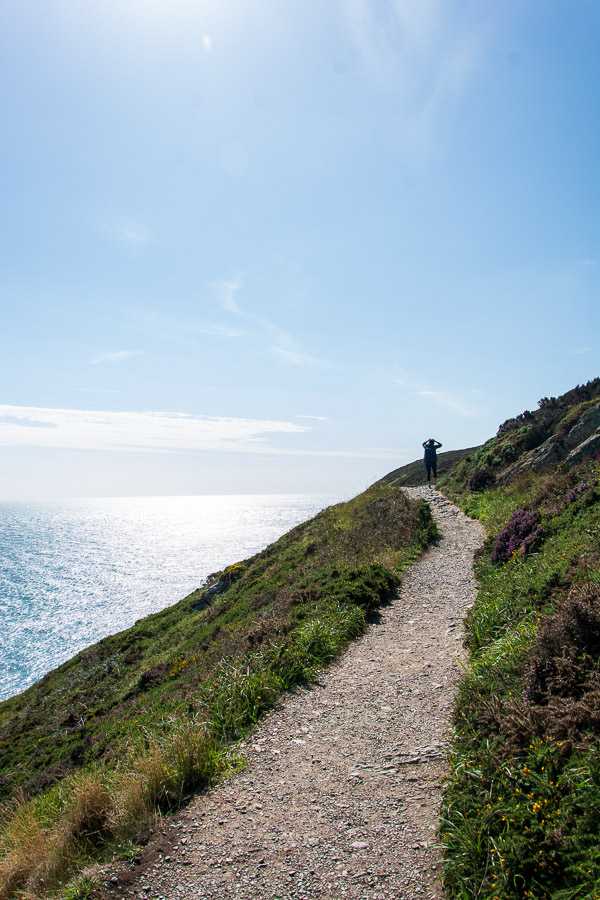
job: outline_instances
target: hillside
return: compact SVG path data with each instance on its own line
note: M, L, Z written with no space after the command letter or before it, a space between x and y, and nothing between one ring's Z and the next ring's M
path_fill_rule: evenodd
M426 475L422 457L414 462L398 468L387 474L381 481L398 487L413 487L422 485L426 483ZM471 457L473 453L480 448L474 447L466 449L442 452L437 454L439 479L446 474L460 462Z
M470 665L460 687L455 711L451 771L446 784L439 836L445 849L444 883L449 898L565 900L600 898L600 857L598 853L600 807L600 378L556 398L542 398L536 411L527 411L503 424L496 435L462 462L442 480L442 489L484 524L489 538L476 563L479 597L466 619L466 645L470 653Z
M28 896L39 896L65 882L92 859L127 852L146 835L157 811L177 808L191 792L213 781L236 763L230 752L231 742L243 736L288 687L312 680L321 667L337 657L346 643L364 630L366 622L399 582L401 571L437 533L429 507L387 484L378 484L351 501L328 508L257 555L210 577L205 585L179 603L93 645L19 695L0 704L0 790L3 802L0 872L0 899L25 890Z
M533 472L537 474L553 472L559 465L562 469L575 468L587 459L596 457L600 449L598 430L600 426L600 377L559 397L541 398L535 411L528 410L504 422L499 428L496 436L472 451L452 470L443 485L456 496L465 496L467 492L477 492L495 485L510 485L522 474Z

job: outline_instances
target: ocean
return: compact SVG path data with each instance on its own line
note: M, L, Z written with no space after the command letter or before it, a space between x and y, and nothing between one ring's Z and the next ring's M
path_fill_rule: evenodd
M319 494L114 498L0 503L0 700L17 694L51 670L97 640L131 626L138 619L169 606L199 587L208 575L256 553L296 525L340 498Z

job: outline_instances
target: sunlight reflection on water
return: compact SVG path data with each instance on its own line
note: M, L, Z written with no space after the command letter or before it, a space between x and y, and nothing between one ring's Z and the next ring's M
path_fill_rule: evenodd
M138 619L174 603L201 585L209 574L259 551L297 524L337 499L323 494L116 498L0 504L0 700L22 691L41 676L100 638L128 627Z

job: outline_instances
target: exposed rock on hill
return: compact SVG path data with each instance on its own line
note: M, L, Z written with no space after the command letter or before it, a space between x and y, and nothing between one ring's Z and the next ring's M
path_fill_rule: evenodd
M495 486L507 486L522 474L541 474L554 472L560 464L563 469L570 469L586 458L600 456L600 377L578 386L558 397L544 397L538 401L538 410L528 410L504 422L499 428L497 434L444 473L441 486L455 498L491 489Z
M587 456L593 456L600 452L600 402L591 408L586 409L572 427L565 433L560 430L549 438L540 446L526 453L501 473L497 480L499 484L508 483L524 471L532 471L539 473L550 471L560 464L567 469Z

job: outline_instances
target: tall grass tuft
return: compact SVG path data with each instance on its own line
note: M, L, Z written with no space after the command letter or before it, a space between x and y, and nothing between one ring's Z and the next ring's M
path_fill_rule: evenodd
M212 735L205 725L194 722L173 721L170 735L159 743L152 744L147 753L136 761L136 771L144 776L146 803L149 808L157 807L162 810L173 809L180 805L184 795L191 790L206 785L219 774L223 767L223 754Z
M47 835L32 805L26 803L22 797L13 802L10 809L4 808L1 812L1 821L4 828L2 842L0 846L0 900L9 900L23 887L32 872L36 871L45 860L48 849Z

